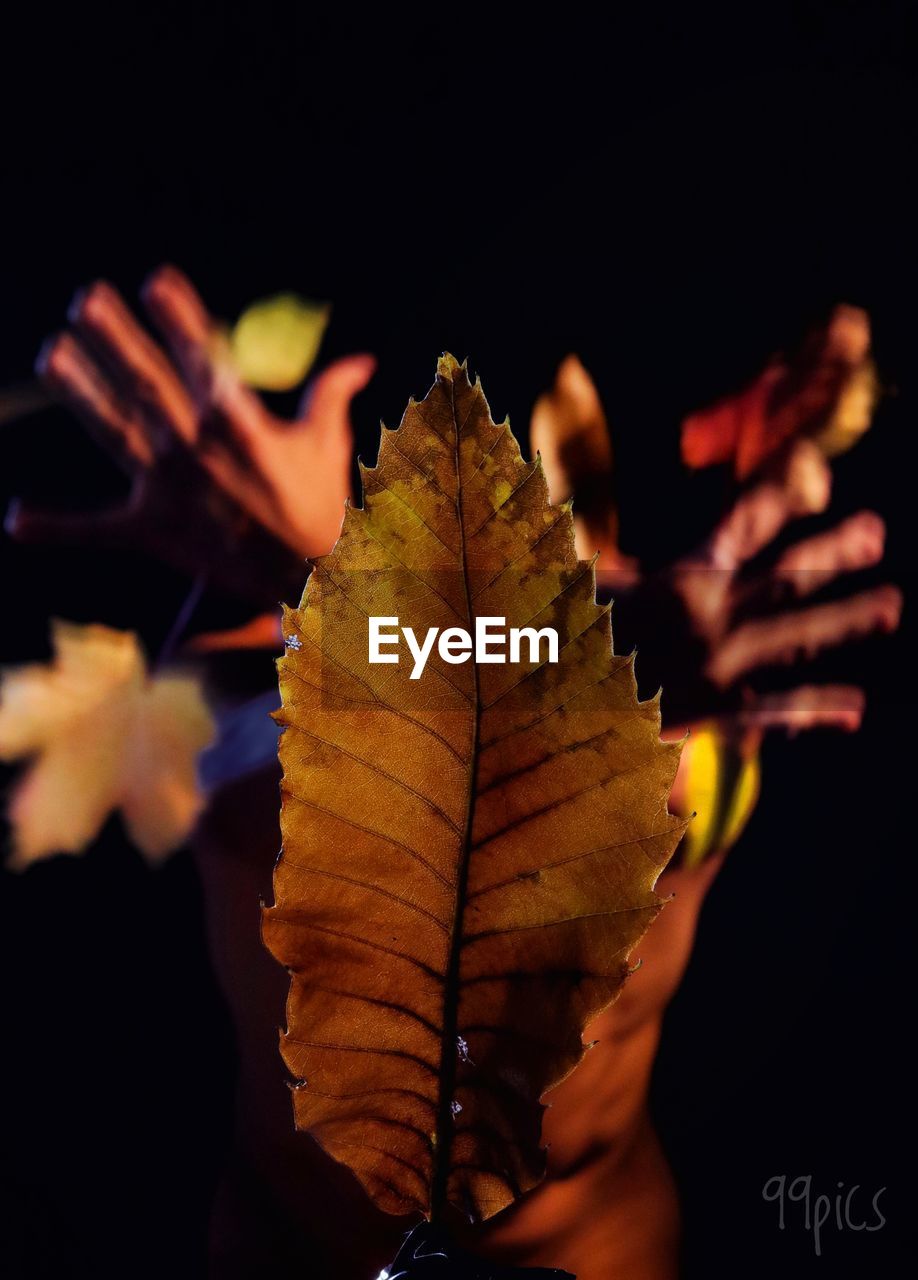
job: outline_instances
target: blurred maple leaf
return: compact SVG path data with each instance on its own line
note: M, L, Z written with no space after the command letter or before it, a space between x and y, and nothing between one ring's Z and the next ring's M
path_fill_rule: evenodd
M3 672L0 693L0 760L33 760L14 790L8 809L14 837L14 865L20 867L56 853L80 853L92 842L111 813L120 809L131 838L146 857L155 862L183 843L203 804L196 777L196 755L214 739L214 726L197 679L187 674L165 673L149 677L137 636L98 625L80 626L57 621L52 628L54 659L49 665L35 664Z
M682 426L682 457L687 466L697 469L720 463L732 463L737 479L745 479L793 436L808 435L831 457L851 447L870 425L878 390L874 364L870 356L870 325L867 313L859 308L839 304L825 326L814 331L793 356L775 356L758 377L739 392L687 417Z

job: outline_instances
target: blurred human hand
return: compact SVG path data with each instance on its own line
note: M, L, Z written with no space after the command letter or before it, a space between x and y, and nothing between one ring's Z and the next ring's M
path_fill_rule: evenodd
M7 530L19 540L131 547L142 551L258 604L275 603L286 589L301 587L304 558L328 550L337 536L349 490L352 443L350 404L375 372L374 357L362 353L337 361L310 383L294 421L279 419L235 373L224 337L189 281L174 266L157 269L143 287L143 303L162 335L169 354L152 339L111 284L98 282L77 294L69 312L72 329L46 342L38 361L38 374L54 395L76 412L96 439L130 477L127 502L112 510L71 514L38 510L15 500L7 516Z
M714 715L735 714L746 727L801 729L822 725L854 730L860 725L864 694L854 685L815 685L809 681L784 692L752 693L749 680L770 668L785 667L805 676L807 662L824 650L898 627L902 604L900 589L890 584L845 592L830 601L802 604L841 577L879 565L885 550L885 524L877 513L865 510L775 553L777 540L794 520L826 512L831 494L831 470L821 451L809 440L797 440L763 468L738 497L701 546L665 570L618 585L615 572L598 574L603 587L615 595L623 632L640 646L643 672L664 683L666 723L685 726Z
M793 608L843 575L877 565L884 552L885 529L881 517L865 510L775 555L770 567L751 572L793 520L827 510L832 478L823 450L805 433L792 432L779 451L767 450L762 463L701 547L658 574L645 574L619 547L606 419L591 379L575 357L569 357L533 418L533 446L541 451L552 500L576 499L585 482L586 510L576 524L579 555L600 554L598 577L602 590L615 595L614 630L620 646L623 631L641 642L640 670L650 667L664 683L668 738L690 725L715 723L742 765L754 755L764 732L778 726L792 731L822 725L857 729L865 698L857 686L802 684L788 691L751 693L745 681L763 668L782 664L797 669L822 649L898 625L902 595L892 585L849 593L834 601ZM551 1092L542 1131L549 1146L549 1177L531 1195L478 1231L478 1244L494 1257L514 1264L567 1265L586 1280L670 1280L678 1274L679 1208L676 1187L649 1115L648 1091L665 1009L680 985L692 951L701 907L733 837L716 841L699 860L675 860L656 885L668 904L637 949L642 967L625 986L621 998L593 1021L584 1038L594 1045L577 1070ZM688 738L669 806L677 812L691 808L688 783L694 741ZM601 494L595 486L597 464L605 484ZM581 484L580 467L590 470Z
M585 512L575 521L580 556L599 554L597 577L601 593L615 597L614 628L619 647L639 646L639 676L663 684L666 725L683 727L714 716L737 715L745 729L784 727L793 731L818 725L857 729L863 710L863 693L854 685L815 685L810 681L788 691L752 694L748 681L767 668L789 666L803 674L806 661L825 649L898 625L902 602L898 588L888 584L799 608L802 602L845 575L876 566L884 555L885 525L879 514L864 510L778 553L778 540L795 520L827 511L833 478L824 451L802 427L813 420L816 399L824 408L841 383L837 358L811 363L812 378L797 383L793 430L777 452L770 450L703 544L660 572L648 573L620 549L612 482L612 452L605 415L590 376L574 356L560 366L554 386L537 404L532 425L533 447L540 450L553 501L586 495ZM602 493L596 492L597 459L603 480Z

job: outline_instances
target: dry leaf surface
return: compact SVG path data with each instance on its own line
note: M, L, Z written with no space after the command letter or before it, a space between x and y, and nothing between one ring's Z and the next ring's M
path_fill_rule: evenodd
M447 355L424 402L411 402L398 431L384 430L377 467L364 471L364 509L349 509L335 550L316 563L299 608L286 614L287 651L280 664L283 853L275 874L275 905L264 914L266 943L292 975L282 1056L299 1083L293 1092L297 1124L353 1169L375 1201L389 1212L439 1214L448 1200L473 1218L489 1217L538 1182L544 1171L541 1096L579 1063L584 1026L618 994L629 972L628 955L662 906L653 887L684 826L666 809L680 747L659 742L659 701L638 702L631 659L613 655L609 611L596 604L593 565L577 560L569 506L551 507L540 464L524 462L507 424L494 425L481 388ZM411 662L377 666L368 661L368 616L396 616L422 636L428 627L472 627L475 616L504 617L508 626L558 629L559 661L450 665L433 653L420 680L410 680Z

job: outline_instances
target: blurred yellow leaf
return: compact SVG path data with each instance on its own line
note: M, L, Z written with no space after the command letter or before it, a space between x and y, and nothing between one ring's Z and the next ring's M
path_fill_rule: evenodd
M315 361L330 315L330 305L304 299L293 293L283 293L254 303L243 312L229 336L232 361L239 376L252 387L270 391L285 391L293 388L303 381Z
M683 807L696 815L688 828L682 843L683 864L689 867L698 866L709 855L729 849L741 835L757 803L760 784L760 768L758 752L745 750L742 739L713 722L693 729L684 747L685 780L683 794Z
M843 386L831 416L815 437L816 442L828 457L834 457L850 449L870 426L880 392L880 386L873 361L867 358L852 370Z
M89 845L113 811L120 810L132 840L149 859L158 860L184 842L203 804L196 777L196 755L214 739L214 725L195 677L173 673L149 677L137 636L98 625L82 626L55 621L52 632L54 659L49 665L36 664L3 672L0 692L0 759L33 761L13 791L8 812L14 836L14 865L22 866L56 853L79 853Z

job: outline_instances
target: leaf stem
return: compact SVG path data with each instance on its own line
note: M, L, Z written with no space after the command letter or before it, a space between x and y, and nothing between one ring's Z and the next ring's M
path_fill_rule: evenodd
M479 744L480 700L478 667L473 662L474 696L471 751L469 758L465 824L456 885L456 894L444 987L443 1031L441 1045L440 1084L435 1133L435 1159L431 1189L430 1222L441 1223L447 1207L451 1149L455 1119L452 1108L456 1086L459 1055L458 1035L459 975L463 935L464 910L467 894ZM467 627L472 628L473 608L468 573L461 484L459 422L456 410L455 381L451 379L450 384L455 440L456 499L461 551L461 565L466 604Z

